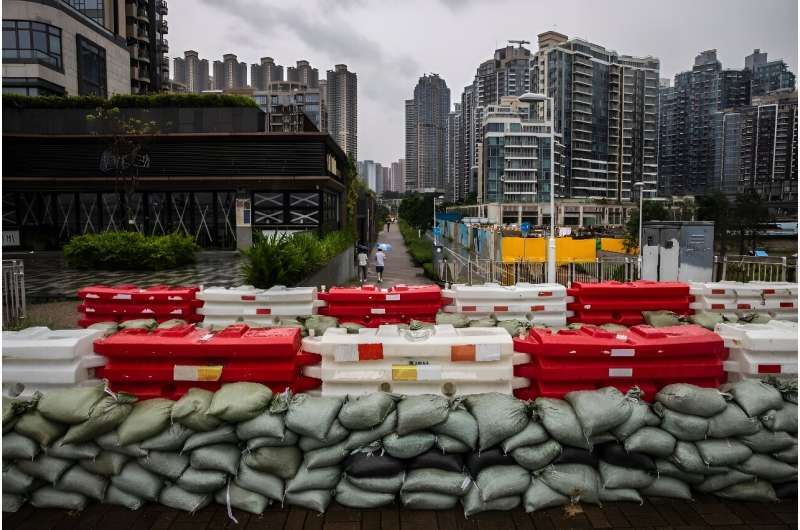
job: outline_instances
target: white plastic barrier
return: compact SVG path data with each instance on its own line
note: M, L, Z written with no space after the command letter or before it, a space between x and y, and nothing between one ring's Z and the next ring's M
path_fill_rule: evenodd
M288 288L284 286L274 286L269 289L257 289L252 286L240 286L231 288L214 287L204 288L197 293L197 298L204 301L204 306L198 309L198 314L204 315L204 324L225 325L240 321L248 321L268 323L276 317L293 317L317 314L317 308L326 304L317 299L317 287L302 287Z
M798 342L797 338L798 328L796 322L774 320L764 324L745 324L725 323L717 325L715 331L723 338L725 345L729 350L728 360L724 362L724 367L729 376L729 380L735 381L744 378L756 378L769 375L797 377Z
M83 329L75 330L51 330L46 327L34 327L15 332L2 332L3 382L4 395L29 395L37 390L45 390L78 384L94 382L94 368L106 365L106 358L93 353L93 341L103 336L104 330Z
M473 285L455 284L449 289L443 291L443 296L448 302L442 310L449 313L462 313L472 320L484 318L492 315L499 320L525 320L535 323L557 326L565 326L568 313L566 304L573 300L567 296L566 288L559 284L542 284L518 283L512 286L503 286L492 282L481 285Z
M397 325L385 325L378 328L362 328L358 334L348 334L341 328L331 328L321 337L307 337L303 339L303 351L320 354L322 358L321 365L304 368L305 375L322 379L322 395L365 394L379 390L411 394L435 393L448 396L484 392L496 392L511 393L512 389L529 385L528 379L513 377L514 356L512 339L503 328L472 328L456 329L450 325L440 325L417 331L401 330Z
M708 282L708 283L690 283L690 294L694 296L694 302L690 303L690 308L696 311L733 312L741 314L751 312L767 315L774 319L794 321L798 320L797 284L785 282Z

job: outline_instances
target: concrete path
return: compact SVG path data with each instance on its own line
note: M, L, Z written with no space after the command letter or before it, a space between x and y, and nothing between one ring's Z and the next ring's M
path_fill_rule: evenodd
M378 238L378 243L387 243L392 246L392 250L386 253L385 266L381 287L389 288L396 284L430 284L434 282L424 276L422 268L415 266L407 250L399 229L399 224L390 224L390 231L386 233L384 224ZM367 283L378 284L375 268L375 254L373 250L370 254Z

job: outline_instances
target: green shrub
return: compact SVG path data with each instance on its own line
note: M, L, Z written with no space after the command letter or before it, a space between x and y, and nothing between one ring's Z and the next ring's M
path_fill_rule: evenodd
M163 270L194 262L196 252L200 249L191 236L181 233L174 233L162 236L146 236L136 232L105 232L97 234L88 234L74 237L64 247L64 256L69 266L82 269L89 268L108 270Z
M254 99L246 96L219 94L168 94L146 95L116 95L108 99L95 96L25 96L13 94L3 94L3 105L13 108L22 109L30 108L49 109L95 109L99 107L106 108L148 108L171 107L191 108L208 107L258 107Z
M432 242L426 238L419 236L417 229L411 227L402 219L399 224L399 228L408 252L416 266L422 267L425 274L429 279L437 280L433 265L433 253Z
M244 264L243 269L247 283L260 288L268 288L275 285L294 285L305 279L352 245L353 240L345 231L327 233L321 240L314 233L279 234L275 233L265 237L256 232L253 246L244 253L248 261Z

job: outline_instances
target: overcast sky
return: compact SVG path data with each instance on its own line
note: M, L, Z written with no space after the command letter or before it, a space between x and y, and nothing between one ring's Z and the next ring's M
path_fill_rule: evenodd
M193 49L211 61L233 52L250 65L267 55L286 67L303 58L320 70L320 79L335 64L344 63L358 75L358 157L387 163L404 156L404 100L413 97L413 89L420 75L435 72L445 79L451 91L451 102L460 101L461 92L474 76L476 67L509 39L529 40L535 52L537 34L551 29L605 46L622 54L658 57L661 61L661 77L673 77L676 72L690 69L697 52L715 47L725 68L743 68L745 56L757 48L768 52L770 59L783 58L797 74L798 48L798 0L555 0L169 0L170 56L181 56L184 50Z

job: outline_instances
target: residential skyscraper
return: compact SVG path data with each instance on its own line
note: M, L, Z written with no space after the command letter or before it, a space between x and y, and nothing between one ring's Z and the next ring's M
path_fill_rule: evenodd
M357 96L358 90L356 73L349 72L345 64L337 64L333 70L328 70L326 86L327 94L328 132L341 148L349 155L357 160L358 112Z
M168 9L166 0L153 0L146 2L135 0L125 0L125 17L128 49L130 56L132 94L142 94L160 91L167 86L170 78L169 72L168 43L165 36L168 32L167 15ZM101 6L104 2L81 2L74 0L69 4L82 6L78 9L86 9L87 5Z
M562 170L563 186L556 191L566 197L626 201L634 199L634 183L644 182L644 193L655 194L657 186L657 113L660 60L652 56L638 57L619 54L600 45L552 32L539 34L539 48L531 62L531 91L553 98L555 133L561 135L564 148Z
M447 122L450 110L450 91L445 81L436 74L421 76L414 90L414 100L406 100L406 156L407 164L414 165L413 173L415 180L410 180L408 169L407 174L406 190L435 188L443 191L447 184L446 171ZM409 152L409 144L415 145ZM409 105L413 106L413 110L409 112Z
M183 58L177 57L173 59L173 69L172 78L174 82L181 84L185 86L186 84L186 64Z
M405 100L405 156L406 164L404 172L404 187L406 191L416 190L418 186L417 165L417 112L415 99Z
M212 73L213 81L213 90L221 90L225 89L225 68L223 62L215 60L213 63L213 69Z
M753 54L745 57L745 70L749 71L751 76L751 85L750 92L753 97L767 94L769 92L782 89L793 89L795 86L795 75L788 69L788 65L782 59L773 61L767 61L768 55L766 51L762 53L759 49L755 49Z
M184 59L175 58L176 69L180 59L183 62L185 74L183 83L186 87L187 92L198 93L209 89L208 82L209 71L208 70L208 61L205 59L200 59L197 51L191 50L184 51ZM175 78L176 82L179 79Z
M446 136L447 140L446 145L446 194L449 201L454 202L465 195L464 191L461 188L462 183L459 178L460 163L462 156L462 147L460 142L462 134L461 127L462 118L461 103L454 103L454 110L449 113L447 121Z

